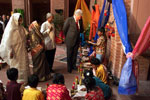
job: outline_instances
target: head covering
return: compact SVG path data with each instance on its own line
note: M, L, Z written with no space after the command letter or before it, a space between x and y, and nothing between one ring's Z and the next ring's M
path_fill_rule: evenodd
M0 57L1 57L6 61L5 58L6 58L7 60L10 55L10 53L12 45L13 45L17 44L15 43L21 41L20 36L18 33L20 26L18 21L21 15L20 13L14 13L11 17L4 31L4 32L0 46L1 50L0 48ZM8 61L7 61L8 64L10 62ZM16 40L18 41L15 41Z
M47 13L46 15L46 19L50 18L52 15L51 13Z

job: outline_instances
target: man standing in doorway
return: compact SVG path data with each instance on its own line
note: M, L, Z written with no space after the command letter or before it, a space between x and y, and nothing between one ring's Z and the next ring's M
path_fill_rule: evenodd
M67 18L64 24L63 30L66 38L65 43L66 43L67 51L67 62L68 72L71 73L74 68L76 70L77 69L76 64L78 50L80 41L80 33L82 29L82 24L80 20L81 20L82 14L82 10L78 9L74 12L74 13L73 17L71 17Z
M54 72L52 68L53 66L54 59L56 50L55 37L55 29L54 25L52 21L53 21L53 15L51 13L47 13L46 17L47 19L48 20L44 22L41 27L41 31L40 29L41 32L44 36L44 40L46 51L46 57L50 67L50 72L54 73L52 72Z

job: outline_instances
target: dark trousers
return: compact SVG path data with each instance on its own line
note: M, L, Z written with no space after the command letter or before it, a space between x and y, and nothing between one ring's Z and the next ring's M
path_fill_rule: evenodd
M45 54L46 52L46 57L51 71L52 69L55 56L56 48L51 50L46 50Z
M71 73L73 68L77 67L76 66L77 56L79 45L75 45L74 47L70 46L67 46L67 62L68 72L70 72Z

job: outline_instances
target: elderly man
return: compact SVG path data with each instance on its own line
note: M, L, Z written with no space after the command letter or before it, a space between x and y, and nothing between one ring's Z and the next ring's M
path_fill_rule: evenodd
M71 73L73 68L74 69L76 70L77 69L76 66L76 62L78 50L80 41L80 33L82 30L82 23L80 23L81 21L82 14L82 10L78 9L75 12L73 17L71 17L67 18L64 24L63 30L66 38L65 43L66 43L67 51L67 62L68 72Z
M52 21L53 21L53 15L51 13L47 13L46 17L47 19L47 21L42 24L41 29L42 30L40 30L42 34L43 34L45 39L44 40L46 51L46 57L50 67L50 71L53 72L54 72L53 69L52 70L55 54L56 49L55 38L55 29L54 25Z

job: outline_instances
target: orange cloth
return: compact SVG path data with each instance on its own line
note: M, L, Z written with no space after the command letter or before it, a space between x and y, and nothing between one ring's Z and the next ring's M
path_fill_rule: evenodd
M90 23L91 28L90 26L90 31L89 40L93 40L91 39L94 38L96 34L96 30L98 26L99 16L100 16L99 5L96 4L95 7L95 12L93 9L92 11L91 24Z

